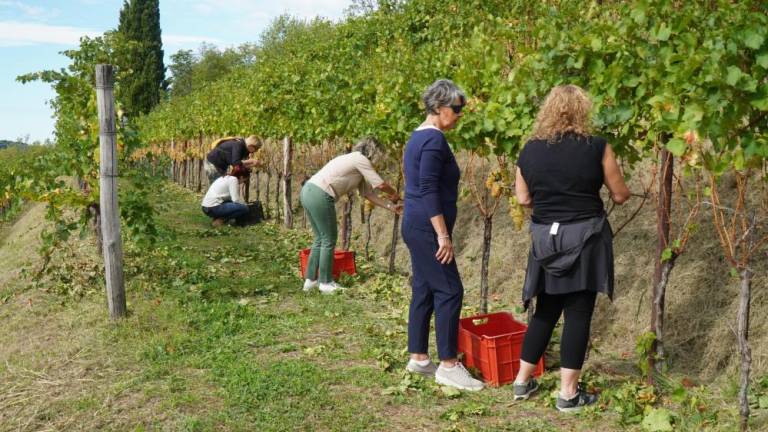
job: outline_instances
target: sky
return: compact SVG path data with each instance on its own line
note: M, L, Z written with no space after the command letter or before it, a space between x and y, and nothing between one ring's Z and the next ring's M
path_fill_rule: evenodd
M23 84L16 82L17 75L44 70L65 68L69 63L61 51L77 47L80 36L97 36L116 27L123 0L0 0L0 139L28 138L30 142L53 138L54 120L47 101L56 97L50 85L37 82ZM197 49L203 41L223 48L258 41L260 34L274 18L284 13L303 18L319 16L335 20L342 18L345 10L352 4L350 0L160 0L161 28L167 67L170 55L181 49Z

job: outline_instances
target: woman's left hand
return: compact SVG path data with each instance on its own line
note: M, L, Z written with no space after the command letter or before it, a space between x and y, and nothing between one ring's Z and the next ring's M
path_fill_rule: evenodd
M439 248L435 256L441 264L450 264L454 257L453 247L451 239L449 236L442 237L438 236L438 244Z

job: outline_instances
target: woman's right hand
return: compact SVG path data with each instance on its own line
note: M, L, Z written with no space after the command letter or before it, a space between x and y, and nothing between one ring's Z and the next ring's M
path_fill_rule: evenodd
M438 236L438 250L435 256L441 264L450 264L454 257L453 247L452 242L450 236Z

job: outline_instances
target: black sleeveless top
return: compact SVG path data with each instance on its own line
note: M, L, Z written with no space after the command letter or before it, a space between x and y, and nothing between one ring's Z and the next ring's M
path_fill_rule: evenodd
M568 133L553 142L535 139L528 141L520 154L517 164L528 187L532 198L533 206L532 220L534 223L549 224L555 222L572 222L602 215L604 211L603 202L598 194L604 182L602 160L606 145L606 140L600 137L579 135Z

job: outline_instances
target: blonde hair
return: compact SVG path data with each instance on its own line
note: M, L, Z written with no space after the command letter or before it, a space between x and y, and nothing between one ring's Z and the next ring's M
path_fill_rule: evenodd
M552 141L569 132L584 136L589 135L591 130L591 117L592 103L586 91L575 85L561 85L553 88L546 97L537 116L531 138Z
M254 147L256 151L260 149L262 147L262 143L256 135L249 135L245 140L246 146L250 146Z

